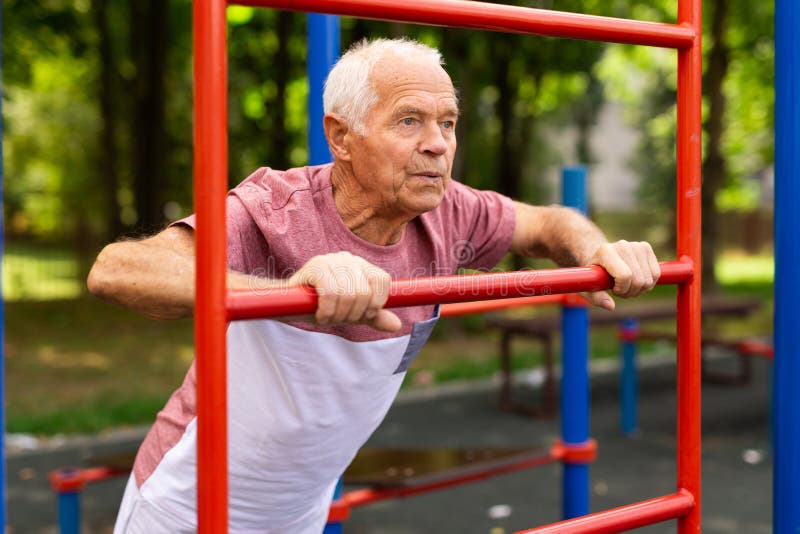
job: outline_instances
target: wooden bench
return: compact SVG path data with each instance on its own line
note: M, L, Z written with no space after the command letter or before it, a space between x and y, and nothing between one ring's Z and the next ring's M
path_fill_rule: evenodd
M501 383L499 393L499 404L501 409L538 417L552 417L557 411L556 390L554 366L554 340L561 327L561 318L557 314L526 318L511 318L493 315L487 319L487 327L500 330L501 334L499 355L501 371ZM544 381L541 390L541 396L538 403L522 403L513 398L513 382L511 366L512 340L518 336L532 338L541 342L543 350ZM592 327L619 326L626 320L634 320L640 323L676 318L676 305L672 302L640 302L619 305L615 311L610 311L594 308L589 310L589 322ZM705 317L745 317L760 308L762 302L753 298L707 297L703 299L702 312ZM730 384L744 384L750 379L748 352L740 350L740 372L735 375L725 375L709 371L703 360L704 380ZM708 337L703 340L704 346L714 345L728 347L735 346L740 342ZM648 332L639 334L639 339L675 339L675 334Z

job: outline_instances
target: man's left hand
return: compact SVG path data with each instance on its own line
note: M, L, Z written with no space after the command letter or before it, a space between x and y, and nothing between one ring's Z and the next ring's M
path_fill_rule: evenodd
M611 275L614 280L613 294L623 298L629 298L638 296L652 289L660 277L660 267L655 254L650 244L646 242L630 242L622 240L614 243L605 243L597 249L589 263L603 267ZM616 309L614 299L605 291L598 291L586 294L586 298L594 305L610 310Z

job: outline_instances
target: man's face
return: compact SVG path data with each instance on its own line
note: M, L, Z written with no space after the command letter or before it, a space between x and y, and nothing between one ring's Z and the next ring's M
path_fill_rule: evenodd
M373 70L372 81L379 100L369 111L365 120L366 136L349 133L354 178L378 205L379 212L389 216L415 216L438 207L450 179L456 144L455 126L459 113L451 79L441 67L432 68L429 63L420 65L406 59L389 56L380 61Z

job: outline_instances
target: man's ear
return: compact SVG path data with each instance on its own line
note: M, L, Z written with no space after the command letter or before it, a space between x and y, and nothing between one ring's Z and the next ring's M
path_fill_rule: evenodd
M350 129L345 119L338 115L329 113L324 116L323 121L324 130L329 147L334 159L345 161L349 161L351 157L349 148Z

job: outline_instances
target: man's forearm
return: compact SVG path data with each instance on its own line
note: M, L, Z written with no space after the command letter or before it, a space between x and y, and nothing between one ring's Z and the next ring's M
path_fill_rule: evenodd
M586 265L602 245L608 242L602 231L591 221L574 209L558 206L539 207L515 202L517 209L517 223L518 227L512 247L512 252L533 257L547 257L562 266L573 266Z
M145 241L116 242L103 249L90 272L87 284L91 293L107 301L121 305L154 319L175 319L191 317L193 313L195 294L195 259L193 255L160 246L149 244ZM232 289L246 289L254 287L252 278L245 274L229 272L227 276L227 286ZM266 287L267 281L258 279L258 287Z

